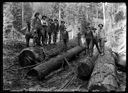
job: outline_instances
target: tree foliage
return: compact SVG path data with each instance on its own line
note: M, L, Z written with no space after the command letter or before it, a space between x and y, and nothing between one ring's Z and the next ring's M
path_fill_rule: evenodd
M11 10L11 12L14 18L13 23L14 28L18 31L20 31L22 27L22 6L20 2L16 3L18 2L13 2L15 3L11 3L13 4Z
M23 8L24 20L25 22L29 21L29 23L33 14L33 11L31 6L30 3L25 3L23 4L24 6L23 5L24 10Z

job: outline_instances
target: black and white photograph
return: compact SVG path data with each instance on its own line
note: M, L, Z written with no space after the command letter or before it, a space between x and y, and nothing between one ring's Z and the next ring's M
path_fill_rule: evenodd
M67 92L109 92L113 91L116 92L126 92L126 22L127 18L126 11L126 2L3 2L3 70L3 91L30 91Z

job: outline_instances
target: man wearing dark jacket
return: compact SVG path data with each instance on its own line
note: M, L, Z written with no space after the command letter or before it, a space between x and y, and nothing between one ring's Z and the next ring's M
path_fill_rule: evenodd
M98 45L98 33L96 31L97 29L93 27L92 28L93 38L93 42L91 47L91 51L93 54L93 49L95 44L96 46L96 47L99 53L101 54L101 52Z
M42 33L41 31L42 43L43 45L47 44L47 28L48 24L46 20L47 16L42 16L41 23L42 27L42 31L41 29Z
M66 23L63 21L61 21L61 24L59 28L60 32L60 42L62 39L62 33L64 32L65 26L64 24Z
M54 21L54 25L53 38L53 42L55 45L56 42L59 29L59 24L57 19L55 19Z
M54 28L54 24L52 19L49 19L48 26L47 32L48 30L47 34L48 32L48 44L51 44L51 37L53 33Z
M40 39L41 27L42 29L41 24L41 20L39 19L39 15L41 15L37 12L38 13L35 13L34 17L31 21L31 32L33 37L33 41L36 41L37 45L40 45ZM38 39L37 37L38 35ZM35 39L35 37L36 37L36 38Z
M67 44L69 40L69 36L67 30L66 32L66 28L64 28L64 32L62 32L62 38L64 46L64 51L68 50L67 49Z
M89 56L92 56L92 50L93 38L93 34L90 27L87 27L87 32L86 30L85 35L87 46L87 51L86 51L88 55L89 53Z

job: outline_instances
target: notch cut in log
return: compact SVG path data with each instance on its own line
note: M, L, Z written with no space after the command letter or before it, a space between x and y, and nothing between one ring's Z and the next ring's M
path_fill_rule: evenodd
M91 75L91 77L89 81L88 87L89 91L115 91L118 87L118 82L117 82L118 80L116 74L116 69L114 57L111 55L111 50L105 49L105 55L103 56L99 56L95 63L95 65L93 71Z
M95 51L94 52L94 53L92 57L84 57L81 61L80 59L80 64L77 69L77 75L78 73L77 77L80 79L85 80L89 79L89 78L94 67L95 62L98 57L99 54L97 50Z
M34 77L38 77L40 79L44 78L46 76L52 72L62 67L63 64L65 60L64 61L65 57L68 61L74 60L72 59L78 54L82 52L84 48L80 46L77 46L73 48L62 54L57 56L54 58L52 58L46 62L39 65L35 67L26 74L29 76Z

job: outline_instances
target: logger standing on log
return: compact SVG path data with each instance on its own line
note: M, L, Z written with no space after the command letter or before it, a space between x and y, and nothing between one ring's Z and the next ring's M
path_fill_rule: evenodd
M87 32L86 30L85 35L87 46L87 54L89 54L89 56L92 56L92 50L93 38L93 34L90 28L91 27L87 27Z
M64 28L64 32L62 33L62 37L64 45L64 51L68 50L67 49L67 44L69 40L69 36L67 30L66 32L66 28Z
M80 27L79 26L78 31L79 31L77 35L78 39L78 45L80 45L81 39L80 41L81 37Z
M47 44L47 28L48 24L46 20L47 16L42 16L41 22L42 26L42 36L41 34L42 39L42 43L43 45Z
M49 19L47 31L48 35L48 44L51 44L51 37L53 30L53 26L52 28L53 23L51 22L54 20L50 19Z
M101 54L101 52L98 45L97 32L96 31L97 29L93 27L92 28L93 37L92 50L92 55L93 53L94 45L96 45L96 47L99 53Z
M59 24L57 19L54 20L54 24L55 28L54 26L53 37L53 41L55 45L56 42L59 29Z
M64 32L65 24L64 26L65 22L63 21L61 21L61 24L59 28L60 32L60 42L62 39L62 33Z
M39 15L41 15L37 12L36 12L33 19L32 18L31 25L31 32L30 33L32 38L33 36L33 42L35 47L35 43L38 45L40 45L40 39L39 38L41 30L41 20L39 19ZM29 39L27 44L28 46L29 44ZM28 38L27 37L27 39L28 39Z
M102 52L101 55L104 55L104 49L105 39L104 41L105 38L103 26L103 24L100 24L98 25L99 29L98 34L98 38L100 50Z

